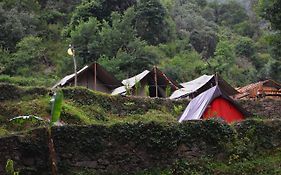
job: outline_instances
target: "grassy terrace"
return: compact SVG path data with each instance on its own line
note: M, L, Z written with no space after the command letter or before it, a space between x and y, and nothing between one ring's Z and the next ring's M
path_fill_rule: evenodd
M159 99L113 96L81 88L64 88L64 102L61 120L66 124L91 125L91 124L110 125L117 123L132 123L141 121L146 122L154 121L161 122L176 122L177 118L185 107L188 101L182 101L174 102L167 100ZM23 115L33 115L48 119L50 114L50 95L51 91L49 89L41 87L20 87L8 84L0 84L0 89L1 93L0 98L0 135L4 135L8 133L8 131L19 131L33 127L38 127L38 124L30 125L17 126L7 121L13 117Z
M107 160L104 154L112 155L116 155L115 151L120 149L119 145L123 144L122 138L126 138L130 141L128 146L133 148L142 154L167 156L172 155L175 161L165 168L157 166L139 171L134 172L138 175L152 175L161 174L165 175L184 174L221 174L225 175L232 174L281 174L281 168L280 129L281 123L279 119L262 120L266 118L273 118L270 116L253 116L254 120L248 120L244 122L231 125L221 124L212 121L189 123L182 125L177 123L177 118L182 112L188 102L187 100L177 101L158 99L114 96L91 91L83 88L63 88L65 98L63 106L62 119L63 123L70 124L56 131L61 134L55 134L56 143L58 151L67 152L67 148L71 145L72 151L79 156L84 157L83 152L92 150L92 145L99 144L105 151L100 155L95 153L91 156L102 156L99 158ZM6 136L10 134L15 134L15 137L23 137L27 136L25 144L27 143L33 145L33 140L36 134L28 134L33 132L32 128L39 128L45 125L38 123L20 125L11 123L7 120L15 116L32 114L38 116L48 119L50 112L50 105L49 103L51 91L49 89L41 87L21 87L9 84L0 84L0 137ZM201 147L202 151L196 151L201 154L195 158L179 158L174 154L181 149L181 144L190 145L192 150L193 144ZM68 165L68 174L85 175L102 174L94 169L88 169L76 167L72 167ZM262 105L255 105L255 103L243 102L251 110L262 109ZM107 143L113 141L116 145L116 150L106 148ZM87 140L93 132L97 134L96 138L102 138L99 140ZM79 139L80 142L68 140L69 134L75 139ZM275 103L270 102L270 106L274 104L278 107L279 102ZM223 152L223 158L219 157L220 150ZM268 113L275 112L268 107ZM74 155L71 160L78 161ZM21 143L20 138L18 147L20 148ZM161 152L162 148L168 151ZM33 139L29 141L31 135ZM214 150L219 152L212 153ZM138 147L139 144L144 146ZM134 159L133 153L131 158ZM61 156L66 154L58 154Z

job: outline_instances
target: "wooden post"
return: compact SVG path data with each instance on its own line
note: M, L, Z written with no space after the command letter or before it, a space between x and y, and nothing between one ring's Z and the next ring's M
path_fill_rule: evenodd
M94 90L96 91L97 75L97 64L95 60L94 67Z
M155 94L157 98L158 96L158 86L157 77L157 73L156 66L154 66L153 70L154 68L154 73L155 87L155 92L156 90Z
M77 65L75 55L75 51L72 47L73 57L74 66L75 78L75 84L74 82L76 88L77 84Z
M218 80L218 75L216 71L215 76L215 81L217 87L219 85Z

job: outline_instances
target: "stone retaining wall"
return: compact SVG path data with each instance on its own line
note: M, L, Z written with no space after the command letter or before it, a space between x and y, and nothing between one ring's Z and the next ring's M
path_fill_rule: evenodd
M275 149L281 147L281 120L275 120L260 121L252 120L248 120L231 126L216 120L206 120L208 121L187 122L183 124L171 124L145 123L115 125L110 127L100 126L73 126L55 127L52 130L60 174L71 174L72 169L89 168L100 173L103 172L107 174L114 173L118 174L135 172L156 167L163 168L171 166L179 159L192 160L205 156L212 157L216 160L221 161L229 161L229 158L237 155L241 159L269 150ZM18 169L24 174L49 174L49 157L47 144L46 129L43 128L34 130L24 135L11 136L0 139L0 174L3 174L5 163L8 158L13 159Z

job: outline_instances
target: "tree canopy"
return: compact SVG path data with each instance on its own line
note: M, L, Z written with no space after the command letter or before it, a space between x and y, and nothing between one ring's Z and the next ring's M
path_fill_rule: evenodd
M281 41L280 0L267 1L263 0L254 1L250 0L242 1L190 0L62 0L55 1L50 0L1 0L0 5L0 73L6 76L35 77L49 79L55 81L64 76L73 72L72 59L66 52L70 43L74 46L79 68L96 60L120 79L132 76L155 65L160 67L170 76L179 82L188 81L203 74L211 74L218 72L235 85L242 85L255 81L270 78L280 81Z

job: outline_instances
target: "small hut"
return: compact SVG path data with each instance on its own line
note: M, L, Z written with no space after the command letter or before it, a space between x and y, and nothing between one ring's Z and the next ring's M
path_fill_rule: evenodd
M182 122L188 120L197 120L213 118L220 118L224 120L228 123L230 123L243 120L246 117L250 115L251 114L244 109L231 98L218 86L215 86L202 93L195 98L191 100L181 117L180 116L179 122Z
M123 86L116 88L112 93L112 95L131 95L139 96L160 97L169 97L171 93L178 89L179 89L180 85L179 85L171 79L169 78L161 71L157 68L155 67L150 71L146 70L139 74L135 76L128 79L126 79L122 81Z
M246 86L239 88L237 88L240 94L236 95L235 98L240 99L248 99L267 98L281 98L281 84L273 80L269 80L271 79L263 81L262 81L255 83L250 84Z
M97 63L95 63L86 66L77 72L77 86L80 86L85 87L89 89L98 91L110 94L116 88L122 85L120 81L117 80L114 76L104 69L101 65ZM68 75L62 79L55 85L54 84L53 88L69 86L74 86L75 73L70 75Z
M177 90L170 96L170 100L171 99L190 98L191 99L195 97L208 89L217 85L226 92L227 95L232 96L239 93L238 92L237 90L236 90L221 77L219 75L215 74L213 75L203 75L191 81L179 84L184 87L182 88Z

